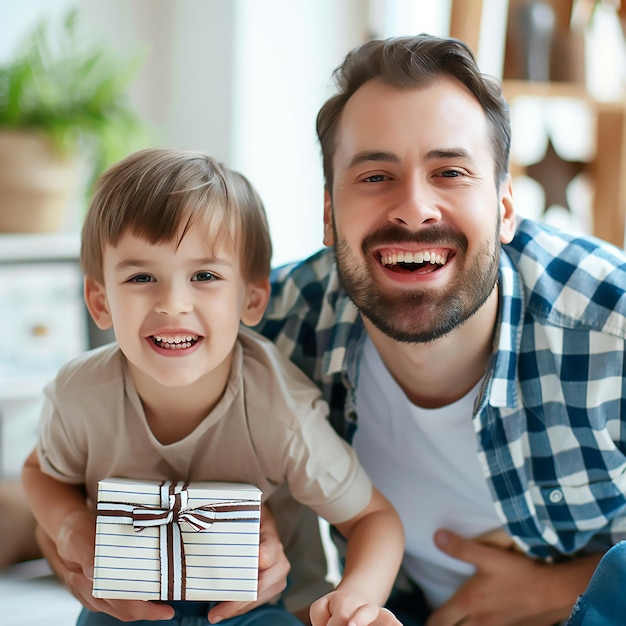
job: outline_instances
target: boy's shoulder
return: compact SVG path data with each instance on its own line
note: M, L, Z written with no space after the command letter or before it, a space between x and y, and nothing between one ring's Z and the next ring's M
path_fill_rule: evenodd
M253 397L256 406L277 409L280 404L287 410L291 408L299 414L304 406L314 407L321 401L321 393L314 383L269 340L256 332L246 327L242 327L239 333L239 339L243 352L242 374L247 396Z
M246 327L241 327L239 334L239 341L242 346L244 359L243 370L244 375L251 372L280 380L286 381L290 384L311 389L317 389L313 383L288 357L284 355L274 343L256 331Z
M111 343L106 345L86 351L67 362L60 368L54 380L54 384L57 394L64 393L91 394L97 388L108 387L112 384L123 383L123 362L124 358L117 343Z

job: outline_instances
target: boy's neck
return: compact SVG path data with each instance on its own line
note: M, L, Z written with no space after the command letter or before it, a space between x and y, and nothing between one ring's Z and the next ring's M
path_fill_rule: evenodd
M222 397L227 387L230 374L231 359L218 371L213 371L210 376L202 377L191 384L181 387L159 385L156 381L147 378L130 367L130 373L143 407L147 422L155 438L163 444L170 444L183 439L193 432L213 410Z
M221 397L216 399L213 403L208 406L205 401L202 406L198 403L182 402L176 393L166 402L155 402L142 399L142 403L147 422L154 437L162 444L170 444L182 440L193 432L211 412Z

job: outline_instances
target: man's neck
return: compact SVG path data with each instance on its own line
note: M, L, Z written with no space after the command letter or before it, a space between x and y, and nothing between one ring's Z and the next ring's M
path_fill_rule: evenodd
M413 404L426 408L436 408L448 405L458 400L468 393L484 376L492 350L493 335L497 317L498 301L497 287L480 310L461 326L444 336L430 343L411 344L398 342L385 335L371 324L366 318L362 318L368 334L388 370Z

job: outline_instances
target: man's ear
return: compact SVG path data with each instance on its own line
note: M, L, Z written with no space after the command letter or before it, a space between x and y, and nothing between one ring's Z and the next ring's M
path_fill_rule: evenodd
M268 277L255 282L248 284L243 309L241 315L241 322L248 326L254 326L260 322L262 318L269 300L270 292L270 282Z
M514 236L516 225L516 220L514 208L512 188L512 180L510 175L507 175L500 186L499 195L499 208L501 221L500 230L500 242L504 244L510 243Z
M85 278L84 283L84 298L88 310L97 327L102 330L106 330L112 326L112 319L108 307L104 285L92 278Z
M325 246L333 246L335 242L334 239L333 218L332 211L332 200L329 192L327 188L324 189L324 212L323 217L324 221L323 242Z

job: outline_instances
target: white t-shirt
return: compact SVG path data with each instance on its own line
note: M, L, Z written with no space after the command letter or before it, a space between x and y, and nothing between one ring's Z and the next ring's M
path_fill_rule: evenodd
M436 409L423 409L411 403L387 370L376 349L368 338L364 347L356 394L358 425L353 443L360 461L374 483L399 511L406 533L405 569L423 590L431 607L435 608L448 599L464 580L473 573L473 566L445 555L434 545L433 536L438 528L444 527L470 538L501 527L478 460L475 435L472 421L473 405L479 391L480 383L462 399L448 406Z

